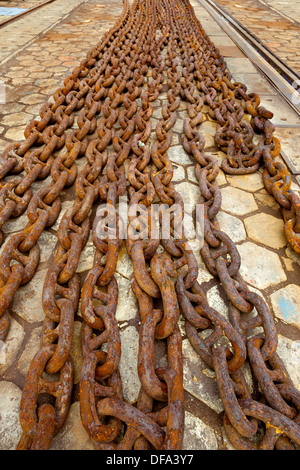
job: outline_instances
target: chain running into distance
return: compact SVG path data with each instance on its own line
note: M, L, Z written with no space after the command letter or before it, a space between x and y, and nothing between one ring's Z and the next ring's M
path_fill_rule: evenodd
M115 25L89 53L64 84L40 110L41 121L33 120L25 129L25 141L12 144L3 153L1 163L0 224L27 211L28 225L5 241L0 258L0 292L1 340L5 340L9 329L9 307L20 285L30 282L39 264L39 236L54 224L61 211L60 193L66 187L73 187L76 195L72 207L63 214L57 231L58 243L53 263L47 273L41 298L45 317L40 347L29 367L22 393L20 421L23 432L17 449L47 449L67 418L73 392L73 366L71 353L75 317L81 299L81 339L83 358L80 386L81 421L97 449L152 449L177 450L182 448L184 433L184 407L182 334L186 334L196 352L214 373L224 408L224 427L229 440L236 449L297 449L300 444L300 395L276 351L278 339L272 314L262 297L249 289L239 272L241 261L237 248L228 235L221 231L216 218L221 206L221 194L216 181L219 169L217 160L204 152L205 143L201 130L204 105L208 106L210 117L219 123L214 140L227 156L221 167L229 174L249 174L264 164L263 179L266 187L283 209L287 241L296 252L300 251L300 204L298 196L290 190L291 176L279 158L281 144L273 135L272 113L261 106L258 94L248 94L245 85L234 82L221 54L206 35L188 0L135 0L131 5L125 0L123 13ZM209 305L203 288L199 282L196 258L183 233L179 238L171 210L174 204L183 209L183 202L172 181L174 167L167 156L181 101L186 102L188 115L184 122L181 144L193 161L201 195L199 202L204 208L204 243L200 253L209 271L219 281L228 300L228 317L223 316ZM140 318L138 371L141 387L137 403L133 405L124 400L120 371L121 341L117 318L118 284L115 277L118 256L123 244L122 232L127 229L119 218L116 237L99 237L97 227L105 215L94 211L103 204L116 211L120 196L129 196L129 221L125 246L133 264L132 290L138 301ZM94 264L81 285L76 269L91 230L95 250ZM163 86L167 89L167 98L153 136L151 117ZM52 181L34 193L32 183L49 175ZM166 218L170 221L172 238L165 239L160 229ZM84 155L87 165L78 173L76 160ZM150 236L134 238L133 227L142 233L145 228ZM151 207L159 203L159 220L154 220ZM143 214L130 213L135 204L144 206ZM185 332L180 331L178 323L181 312L185 320ZM256 134L262 134L257 145L254 139ZM245 114L251 115L251 124L244 118Z

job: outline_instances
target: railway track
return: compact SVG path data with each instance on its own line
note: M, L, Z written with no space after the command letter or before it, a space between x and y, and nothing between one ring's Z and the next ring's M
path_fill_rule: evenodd
M0 28L10 23L15 21L24 16L46 5L51 3L56 0L47 0L18 14L1 22L0 23Z
M228 34L237 45L244 53L261 71L268 80L284 98L297 114L300 115L300 94L297 89L300 89L300 78L299 74L288 66L257 37L236 19L229 15L225 10L212 0L197 0L201 5L206 8L212 16L218 23Z

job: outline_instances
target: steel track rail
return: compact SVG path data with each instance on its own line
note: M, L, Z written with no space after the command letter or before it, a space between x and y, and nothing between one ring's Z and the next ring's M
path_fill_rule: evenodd
M224 30L243 52L265 76L268 81L272 84L298 115L300 115L300 95L297 89L300 85L300 79L299 75L281 60L253 34L229 15L212 0L197 0L211 15L220 26Z
M41 3L21 13L1 22L0 23L0 27L7 25L7 24L12 22L27 14L36 10L56 0L48 0Z

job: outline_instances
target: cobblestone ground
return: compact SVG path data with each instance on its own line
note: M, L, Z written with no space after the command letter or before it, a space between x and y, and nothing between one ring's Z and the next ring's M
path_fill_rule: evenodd
M1 30L0 79L6 86L6 104L1 106L0 125L0 150L5 148L10 142L22 140L25 125L37 115L41 106L50 96L120 14L122 10L122 1L115 0L57 0L54 4L21 20L15 22ZM228 177L221 170L218 179L223 198L221 211L218 218L221 227L237 244L242 260L241 274L251 287L262 295L273 310L279 335L279 352L296 386L300 389L300 285L300 257L291 251L284 237L281 212L277 204L264 188L261 172L248 176ZM59 221L40 237L41 261L38 270L29 284L20 288L10 308L12 323L6 346L6 355L0 366L0 422L0 449L14 449L21 434L18 416L22 387L31 360L39 346L39 339L44 318L41 302L43 283L57 243L56 232ZM190 345L181 323L183 339L185 400L186 408L184 449L214 450L219 449L232 449L223 433L222 416L223 409L213 372L199 358ZM278 136L287 136L282 145L287 156L294 151L287 133L299 130L300 120L289 107L196 0L192 0L192 5L210 37L221 50L235 78L241 80L253 91L259 91L264 106L274 110ZM117 317L121 330L122 346L121 372L125 399L132 403L136 403L140 385L136 367L137 362L139 320L137 304L130 287L131 263L124 248L119 259L116 276L119 287L119 298ZM76 319L72 354L75 362L75 383L72 405L66 425L53 441L52 449L93 449L92 445L81 423L79 411L78 388L82 360L79 335L81 318L79 311ZM179 143L187 107L183 103L179 112L169 156L174 166L174 178L177 188L186 203L197 203L199 191L194 175L194 164ZM196 252L199 264L199 279L203 284L211 306L226 316L227 306L224 293L218 283L209 273ZM221 163L225 155L215 147L214 136L217 126L207 115L201 128L206 140L206 153L215 155ZM94 247L90 239L82 255L78 270L82 284L93 262ZM26 225L28 218L24 215L18 219L10 221L3 227L7 239ZM71 206L74 195L72 188L63 192L63 211ZM154 113L153 124L157 123L161 115L161 107L167 95L163 93ZM297 180L293 177L293 190L300 191ZM35 191L46 182L34 183ZM78 164L81 169L86 164L82 158Z
M216 0L215 2L234 18L236 19L267 46L282 60L300 75L300 1L296 0L293 2L286 0L245 0L237 2L233 2L230 0Z

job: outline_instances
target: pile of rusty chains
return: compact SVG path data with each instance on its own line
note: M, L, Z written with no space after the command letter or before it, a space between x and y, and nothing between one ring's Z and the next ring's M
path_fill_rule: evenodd
M183 400L181 338L177 324L179 309L176 298L174 269L167 257L155 254L159 244L159 239L144 241L133 239L129 230L127 241L127 249L132 258L134 271L132 285L139 302L141 318L140 344L138 362L138 370L142 386L136 408L123 401L118 371L120 356L120 341L115 318L117 285L114 279L101 281L103 268L96 266L90 271L83 290L82 314L86 322L83 326L82 338L85 351L85 359L82 375L80 394L82 420L86 429L98 449L149 449L151 444L156 448L180 448L182 444L183 428ZM169 35L167 27L162 26L162 38L156 42L155 37L157 19L153 2L146 2L145 11L147 22L148 39L139 58L145 64L150 53L153 80L141 97L142 105L135 119L137 131L132 138L132 149L134 153L128 168L130 207L137 203L145 205L146 215L144 221L146 226L151 215L148 211L158 190L163 191L160 179L149 178L151 173L157 174L159 169L150 169L149 164L151 153L147 144L151 131L150 119L153 112L152 102L157 98L163 79L164 68L159 56ZM180 101L169 95L170 103L164 112L167 117L164 126L158 126L157 133L165 143L156 142L157 151L164 149L164 155L171 142L171 135L161 137L175 123L176 111ZM154 339L168 339L168 366L154 371ZM168 405L157 412L153 411L153 400L165 402L169 399ZM158 298L162 297L163 310L153 309L152 296ZM169 40L168 56L174 62L174 42ZM105 304L92 308L92 298L100 300ZM100 292L94 287L107 284L107 293ZM151 257L151 277L146 268L146 261ZM94 232L94 242L97 248L99 243L96 232L97 218ZM107 343L107 353L99 349L103 342ZM115 205L115 196L111 196L109 203ZM133 216L128 217L131 223L138 220ZM125 422L126 426L120 439L120 432ZM162 431L161 426L166 426L166 434ZM97 251L94 264L97 265ZM104 324L100 330L101 319ZM161 17L162 25L166 21ZM174 116L169 120L170 112ZM175 81L178 76L174 73Z
M180 37L184 67L182 86L189 89L187 95L190 119L185 120L183 146L197 161L195 171L201 194L200 203L205 205L204 242L201 254L209 271L220 281L229 301L229 322L209 306L201 286L196 281L190 290L186 289L180 276L177 283L177 292L181 308L186 319L186 333L192 345L201 357L215 372L219 390L225 409L224 424L228 437L235 447L241 449L255 449L255 443L249 439L255 438L260 421L266 423L266 431L258 446L259 449L273 449L276 444L276 449L294 449L287 437L299 444L299 416L300 394L294 385L276 351L278 338L272 315L263 299L257 293L251 292L239 273L240 257L236 247L230 238L220 230L216 217L221 205L220 191L216 183L218 169L217 160L204 154L204 139L196 128L196 124L201 122L200 113L206 98L191 92L191 83L195 83L201 92L204 88L201 84L214 86L212 79L216 66L222 71L224 64L221 57L207 37L202 37L190 26L198 21L186 1L187 17L179 9L177 25ZM243 369L247 354L253 374L253 384L257 379L260 389L256 401L252 398L249 385L245 378ZM262 332L257 332L258 326Z
M64 186L75 183L76 199L72 208L64 214L58 232L59 243L54 262L45 281L43 303L46 317L40 350L32 362L24 386L21 409L22 438L18 448L49 448L53 435L62 427L67 415L72 393L72 362L70 356L74 316L79 300L79 284L76 271L80 255L89 234L89 212L98 196L109 205L116 206L117 197L125 193L124 160L134 152L128 172L130 203L141 202L146 206L148 225L153 226L149 209L155 197L168 206L183 202L171 183L173 171L167 154L181 96L188 101L189 120L185 120L183 146L197 160L196 171L202 196L200 202L205 205L205 246L200 252L212 274L220 279L230 302L230 323L209 306L199 284L195 257L184 240L165 240L133 241L128 233L127 247L134 266L133 290L138 299L142 321L140 334L139 373L142 386L137 408L124 403L118 367L120 356L120 339L116 320L117 286L114 276L121 240L101 239L97 237L97 217L93 229L93 240L97 250L93 269L87 277L82 294L82 338L84 361L81 385L81 406L83 423L98 448L149 448L150 443L156 448L175 449L181 447L183 435L183 401L181 337L177 324L180 306L187 320L187 334L192 344L209 366L214 368L225 409L224 424L231 441L239 448L253 448L252 442L245 439L255 437L258 419L266 423L267 431L260 448L291 448L288 437L299 444L299 430L294 406L299 409L299 395L276 353L277 338L271 315L261 298L249 290L239 274L239 255L232 241L219 228L215 218L220 206L220 193L215 182L218 169L215 161L204 154L203 136L194 128L202 122L201 111L205 100L212 116L220 121L224 115L232 132L225 136L225 129L216 134L216 140L231 136L228 152L240 156L242 151L255 159L259 154L277 156L271 125L264 126L270 131L267 151L251 145L249 126L240 123L243 109L235 105L234 89L247 103L256 101L245 94L245 87L231 83L221 56L205 35L188 2L143 2L136 0L129 15L127 2L122 17L114 28L64 84L79 90L80 104L74 99L73 110L86 104L89 109L78 116L79 131L70 132L68 153L48 163L54 183L42 195L26 196L32 205L28 207L30 224L4 248L1 295L2 317L7 321L7 309L19 285L30 280L38 264L39 252L37 241L44 228L52 225L61 211L57 196ZM26 153L32 145L49 144L50 138L41 136L42 123L36 138L37 121L26 129L24 146L15 143L4 155L6 164L16 168L18 161L22 166L22 155L29 155L38 165L37 178L44 166L34 159L43 152L40 148ZM163 109L163 117L156 129L157 137L151 149L147 142L151 131L150 118L153 110L149 103L158 97L163 79L160 54L167 43L168 103ZM262 402L253 400L241 370L246 358L246 345L252 366L264 396ZM158 339L167 341L168 367L154 369L154 344ZM56 115L57 124L50 130L53 152L64 144L57 141L72 124L72 117L58 131L62 109ZM89 163L77 177L75 159L84 153ZM175 61L177 44L180 48L184 67L181 79ZM152 67L152 81L142 95L142 87L150 63ZM13 216L18 201L9 189L8 193L14 202L3 212ZM250 329L261 326L265 335L248 338ZM61 373L59 381L48 381L43 377L44 371L49 374ZM254 305L258 313L255 317L242 321L240 316L251 312ZM88 143L86 136L97 128L99 138ZM197 330L214 331L204 340L199 340ZM64 104L68 90L64 89L55 95L57 102L64 94ZM132 120L137 109L136 100L141 95L142 107ZM114 151L109 157L105 151L112 140ZM155 40L156 30L161 27L162 40ZM96 118L101 109L104 116L97 125ZM157 254L160 241L166 252ZM112 129L117 121L122 128L116 132ZM53 203L51 214L46 213L45 207ZM236 137L237 122L240 127L240 141ZM106 176L99 176L106 163ZM21 263L9 267L12 259ZM265 110L262 119L266 121L269 116ZM117 110L121 103L127 109ZM107 343L107 352L100 348ZM72 102L74 91L67 101ZM216 90L223 90L218 98ZM167 406L158 405L167 400Z
M247 87L240 83L229 83L229 77L220 69L217 77L206 77L202 82L201 89L206 94L205 101L210 107L209 115L221 125L215 134L215 140L218 145L227 155L221 166L226 173L233 175L244 175L253 173L259 169L261 160L264 162L263 181L266 189L275 199L282 209L284 221L284 231L288 242L293 250L300 254L300 198L291 188L291 174L283 161L279 159L281 148L280 141L272 134L276 131L274 124L269 120L273 118L273 113L260 105L261 101L259 95L254 93L247 94ZM262 135L258 145L254 144L254 132ZM206 37L199 21L196 26L200 35ZM243 118L246 113L251 116L251 125ZM236 100L240 100L240 105L235 105Z
M86 134L94 132L96 123L95 115L100 112L99 101L114 78L107 65L117 44L117 39L113 40L114 34L129 15L128 7L113 29L104 36L102 41L87 54L87 59L83 61L64 82L65 86L54 93L54 104L47 103L40 109L41 121L32 121L25 129L25 142L11 144L3 153L1 163L1 178L10 173L26 172L21 179L10 179L7 183L2 181L2 199L4 203L1 213L3 217L1 225L11 216L20 215L28 205L27 214L29 222L21 232L11 237L4 247L1 254L0 291L0 339L4 341L9 330L10 318L7 310L12 301L19 286L25 284L31 280L38 266L40 253L38 240L44 229L53 226L61 210L60 192L66 187L73 185L77 174L75 160L85 154L88 142L86 138ZM51 171L52 181L48 187L42 188L33 195L28 185L32 184L37 177L47 177ZM80 110L77 121L78 128L71 131L66 135L65 130L74 124L74 112ZM62 152L57 156L53 156L55 150L63 149L64 144L68 152ZM20 199L18 189L25 195ZM99 66L95 67L97 56L99 60ZM51 124L54 119L58 120L56 124ZM104 71L106 80L102 80ZM33 144L39 148L32 148ZM91 77L87 78L89 72ZM86 109L81 109L86 105Z
M77 311L80 292L79 280L76 271L82 251L87 241L90 229L90 211L101 190L99 177L103 166L108 160L104 152L112 136L112 129L119 112L112 113L120 102L120 96L117 92L119 86L111 87L114 81L122 86L120 71L116 66L113 74L108 65L115 51L122 51L117 47L121 28L128 18L128 3L125 3L124 14L118 23L119 27L113 29L112 36L118 32L110 47L98 49L96 55L98 59L88 86L88 110L85 114L84 128L86 133L80 133L83 126L75 133L77 148L74 152L73 163L81 151L82 141L88 133L93 134L96 128L99 138L84 142L84 153L88 163L77 176L75 184L76 198L72 207L64 213L57 232L59 243L53 263L46 276L43 292L43 307L46 315L41 342L41 348L32 361L27 374L23 390L20 413L20 421L23 433L17 449L48 449L53 437L63 425L67 417L70 404L73 384L73 366L70 354L73 336L74 315ZM101 110L104 116L97 124L96 116ZM128 21L124 36L130 31L132 24ZM51 375L60 373L58 381L51 380ZM47 381L44 377L44 372L50 376Z

